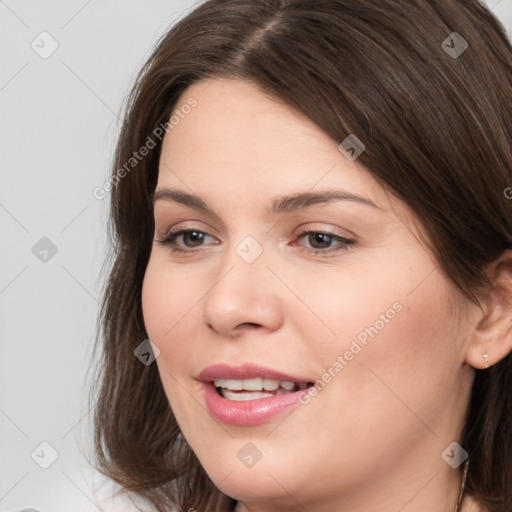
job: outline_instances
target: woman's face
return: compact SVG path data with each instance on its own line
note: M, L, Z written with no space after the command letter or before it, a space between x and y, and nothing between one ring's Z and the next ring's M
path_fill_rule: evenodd
M315 511L342 503L350 510L397 510L441 510L454 510L459 476L441 454L458 437L473 374L464 359L468 334L448 302L452 297L448 282L414 234L418 222L406 206L385 191L357 161L349 159L332 140L309 119L261 92L253 83L219 80L193 84L181 97L176 109L194 97L198 104L184 114L164 138L154 207L155 239L145 275L142 300L147 335L161 352L156 361L165 392L182 432L213 482L225 493L245 503L248 510L297 510L298 505ZM189 230L167 245L159 244L170 231ZM364 144L365 133L356 134Z

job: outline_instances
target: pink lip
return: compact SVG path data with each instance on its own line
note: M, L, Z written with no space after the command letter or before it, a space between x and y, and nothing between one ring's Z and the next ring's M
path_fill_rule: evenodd
M227 364L217 364L206 368L199 374L198 379L203 382L210 382L217 378L232 379L247 379L260 377L282 381L301 382L310 382L307 380L285 374L271 369L251 364L245 364L238 366L231 366Z
M203 382L203 389L206 406L212 416L218 420L226 424L245 426L261 424L266 422L272 418L281 414L286 410L299 403L299 394L303 391L298 391L266 398L239 402L228 400L218 394L212 381L217 378L232 379L246 379L260 377L282 381L301 382L309 382L309 381L282 373L274 370L250 364L235 367L224 364L217 364L204 369L199 375L198 379Z

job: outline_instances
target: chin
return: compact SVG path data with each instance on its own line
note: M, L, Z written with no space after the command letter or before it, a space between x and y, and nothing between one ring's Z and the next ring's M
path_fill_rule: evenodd
M284 506L290 499L288 493L284 491L283 487L289 489L286 482L281 486L272 478L267 474L258 473L253 475L249 470L245 475L232 473L227 478L224 474L224 480L217 486L221 492L234 499L242 501L259 503L268 502L275 506L281 504ZM289 491L292 495L296 494L293 488ZM214 483L220 480L213 480Z

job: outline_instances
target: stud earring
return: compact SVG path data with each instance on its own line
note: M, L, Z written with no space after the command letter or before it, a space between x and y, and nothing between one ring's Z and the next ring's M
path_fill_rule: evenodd
M486 368L489 368L488 361L488 355L486 351L483 355L484 361L485 359Z

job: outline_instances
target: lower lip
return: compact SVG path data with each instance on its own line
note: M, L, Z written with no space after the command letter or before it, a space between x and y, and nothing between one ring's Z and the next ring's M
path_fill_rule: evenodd
M278 395L266 398L243 401L231 401L219 395L212 383L203 383L206 405L209 411L214 418L226 424L247 426L265 423L269 420L281 414L291 407L298 404L300 391Z

